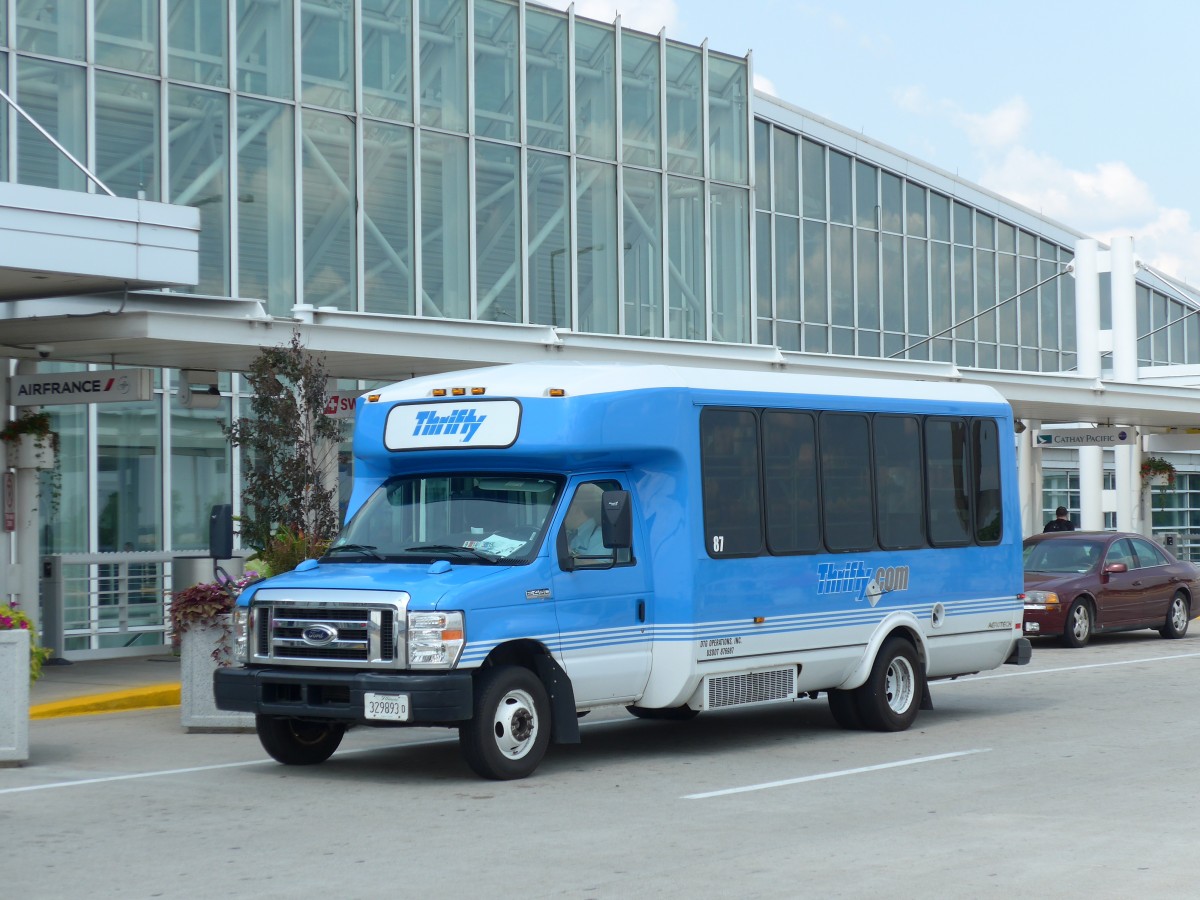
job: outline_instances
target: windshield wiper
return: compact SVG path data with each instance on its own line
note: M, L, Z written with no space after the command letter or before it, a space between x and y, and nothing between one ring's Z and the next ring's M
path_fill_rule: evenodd
M379 561L384 561L385 557L379 554L375 545L367 545L355 543L347 543L329 547L325 554L326 558L336 553L349 552L358 553Z
M428 552L436 554L445 554L468 555L493 564L501 557L475 548L462 546L439 544L424 544L404 548L406 552Z

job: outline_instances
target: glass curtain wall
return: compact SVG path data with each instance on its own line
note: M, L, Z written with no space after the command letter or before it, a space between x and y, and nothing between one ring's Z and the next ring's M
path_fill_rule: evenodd
M977 368L1071 371L1075 364L1074 284L1063 276L1073 251L886 168L760 119L755 122L756 296L758 342L790 350L946 361ZM1138 344L1143 363L1200 361L1200 323L1182 305L1139 285L1139 334L1163 325L1157 345L1151 335Z
M297 303L376 313L541 324L599 333L743 342L754 334L750 248L749 87L746 60L514 0L66 0L8 0L0 77L16 74L11 90L50 132L119 194L194 206L201 212L200 278L194 293L259 299L272 315L288 316ZM92 191L83 173L26 124L0 116L0 177L57 188ZM801 319L789 308L794 335Z

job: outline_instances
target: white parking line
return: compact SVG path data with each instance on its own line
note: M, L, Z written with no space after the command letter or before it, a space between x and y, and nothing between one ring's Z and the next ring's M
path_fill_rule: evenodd
M1108 667L1157 662L1200 657L1200 652L1189 653L1116 661L1068 666L1044 669L1023 669L1019 671L1006 672L995 674L970 676L951 680L941 680L931 683L939 687L960 682L968 682L1054 673Z
M276 763L271 757L254 760L176 769L133 773L95 778L0 789L0 795L20 793L41 790L66 788L147 778L161 777L233 768L246 767ZM445 738L422 741L407 742L401 744L343 750L337 751L334 758L362 753L448 742Z
M761 790L889 769L913 765L981 753L990 752L990 748L954 752L862 767L764 783L689 795L686 795L680 799L702 799Z

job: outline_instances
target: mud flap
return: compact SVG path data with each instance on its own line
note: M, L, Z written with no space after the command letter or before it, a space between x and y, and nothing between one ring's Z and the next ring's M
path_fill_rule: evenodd
M923 687L920 708L922 710L933 710L934 708L928 682L926 682Z
M545 686L549 695L551 704L551 741L557 744L580 743L581 741L572 685L568 676L552 657L540 654L535 661L538 676Z

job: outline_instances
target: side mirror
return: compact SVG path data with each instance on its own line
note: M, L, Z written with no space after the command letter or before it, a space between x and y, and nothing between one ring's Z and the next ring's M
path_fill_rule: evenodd
M232 559L233 555L233 532L232 505L228 504L211 506L209 522L209 557L215 560Z
M1126 573L1128 570L1127 564L1123 563L1111 563L1113 564L1106 565L1104 569L1105 574L1117 574Z
M601 526L603 545L608 548L627 549L632 546L632 518L629 492L622 490L603 491L601 503Z

